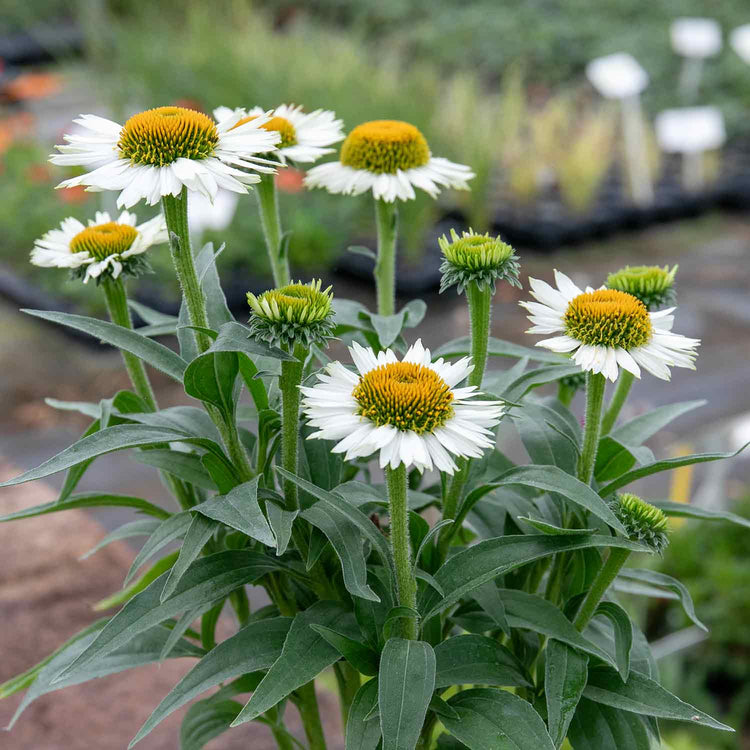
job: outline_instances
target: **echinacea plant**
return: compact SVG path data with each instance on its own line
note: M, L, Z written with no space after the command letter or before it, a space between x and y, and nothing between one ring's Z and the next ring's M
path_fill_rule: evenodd
M271 192L261 196L271 262L282 283L260 295L248 294L250 320L235 320L225 302L212 245L194 255L187 229L190 196L272 184L272 170L289 159L314 160L338 139L333 113L218 109L216 121L201 113L166 106L133 116L122 126L88 114L79 121L89 134L70 136L55 163L93 168L64 184L119 191L121 205L162 203L163 214L138 226L134 214L97 215L88 227L69 220L37 241L31 262L66 268L84 282L94 277L106 296L112 322L54 312L26 311L120 347L133 387L92 403L54 403L93 419L81 440L4 487L68 471L59 500L1 517L2 522L83 507L127 507L142 515L137 531L148 535L121 589L105 602L117 611L77 634L61 633L57 651L0 687L0 697L28 690L11 724L35 698L66 686L174 657L196 662L145 720L130 745L137 745L170 714L195 699L182 723L180 747L193 750L248 721L263 723L280 749L415 750L559 750L642 750L659 745L659 718L733 731L662 687L645 634L618 600L621 589L648 596L677 591L686 614L701 628L688 593L676 580L625 565L633 554L659 554L668 543L669 515L736 521L737 516L663 501L646 501L625 490L636 479L690 464L728 457L714 452L657 461L643 443L665 424L701 402L678 404L617 424L631 386L644 370L668 382L671 367L694 367L698 341L673 332L675 268L626 268L608 277L606 287L583 289L556 271L556 285L530 278L532 333L546 336L530 348L491 337L490 322L496 284L520 285L518 256L502 239L470 232L441 238L443 288L467 294L471 323L469 335L430 350L406 337L425 312L416 300L394 316L395 201L413 198L414 186L435 195L440 186L467 187L469 169L431 156L422 134L407 123L380 121L357 127L342 145L341 160L311 169L307 183L347 194L373 190L380 222L379 316L353 300L339 300L318 280L290 284ZM167 510L145 498L75 491L89 464L104 454L129 449L135 461L159 468L176 504ZM146 269L151 246L168 240L184 300L177 318L134 305L149 325L133 330L124 281ZM333 674L346 736L333 737L317 702L324 672ZM194 404L161 409L145 368L155 368L182 385ZM497 448L497 436L516 430L526 448L529 462L515 464ZM335 336L347 344L351 360L331 360L325 350ZM569 406L577 388L587 389L583 428ZM217 643L217 621L226 608L236 629ZM285 718L290 703L300 715L304 737L291 733ZM264 589L268 604L251 609L250 586ZM494 356L517 360L508 370L486 368ZM537 387L561 383L558 396L540 396ZM618 383L603 417L606 380ZM304 123L321 126L317 137L305 142ZM108 539L135 537L133 522ZM179 546L142 570L170 542ZM155 336L176 336L175 347L157 342ZM112 748L111 737L95 737L91 743Z

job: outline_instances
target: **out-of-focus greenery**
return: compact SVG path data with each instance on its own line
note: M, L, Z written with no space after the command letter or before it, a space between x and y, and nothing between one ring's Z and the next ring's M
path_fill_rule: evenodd
M691 593L699 616L710 630L710 637L701 643L662 660L664 677L672 681L671 690L678 686L683 700L707 706L740 733L750 731L750 595L748 528L730 524L714 524L709 535L700 523L692 522L675 530L661 566L661 571L682 581ZM678 737L671 743L675 749L736 750L737 737L719 737L714 733L701 734L701 727L691 727L690 736L698 744L688 745ZM667 624L665 618L676 618L668 622L668 629L673 630L690 623L683 620L678 607L669 607L667 611L652 609L650 615L651 626L654 631ZM750 516L750 496L731 509L744 517Z

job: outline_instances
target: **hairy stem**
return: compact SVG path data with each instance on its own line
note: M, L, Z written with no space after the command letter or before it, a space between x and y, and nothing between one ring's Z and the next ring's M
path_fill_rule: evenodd
M260 181L256 186L261 222L275 286L282 287L290 284L290 275L288 258L282 255L282 233L277 193L274 174L260 174Z
M611 548L607 560L597 574L577 614L573 624L581 633L593 616L602 598L630 556L630 550L618 548Z
M601 435L607 435L611 431L615 424L621 410L627 399L634 380L634 375L626 370L621 369L619 377L615 391L602 419L601 426Z
M405 465L401 463L396 469L386 468L386 476L388 491L391 525L390 539L396 570L398 604L416 610L416 581L412 571L411 549L407 500L407 474ZM416 623L411 617L400 620L403 638L412 639L417 638Z
M590 483L592 479L601 431L601 414L606 381L604 375L588 372L586 382L586 407L583 445L578 464L578 479L586 484Z
M374 271L377 293L377 307L379 315L393 315L395 311L395 279L397 224L397 207L395 202L389 203L381 199L376 199L375 203L378 247L377 260Z

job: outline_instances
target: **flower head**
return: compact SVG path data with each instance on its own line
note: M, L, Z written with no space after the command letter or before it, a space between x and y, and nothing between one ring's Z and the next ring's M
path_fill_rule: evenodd
M248 291L247 298L253 314L250 321L250 329L256 339L265 341L273 345L279 344L291 347L298 343L308 347L313 344L323 343L332 336L334 330L331 287L321 291L321 280L313 280L308 285L301 282L265 292L258 297Z
M477 234L472 230L464 231L460 237L452 228L450 242L444 235L437 240L444 257L440 268L442 275L440 292L456 284L459 295L472 282L477 284L480 289L489 288L494 295L496 281L504 279L512 285L521 287L518 280L519 266L518 259L513 248L498 237L494 238L488 234Z
M617 494L611 505L613 511L622 524L631 540L645 544L657 553L661 553L668 544L668 524L666 515L658 508L630 493Z
M343 122L335 117L335 112L319 109L306 114L300 106L283 104L272 111L271 116L261 127L266 130L278 132L281 138L273 152L284 163L288 160L299 163L308 163L316 161L322 156L335 151L327 147L344 139ZM249 110L239 108L232 110L225 107L220 107L213 111L216 119L220 121L238 113L240 118L235 128L265 114L259 106Z
M60 153L50 156L51 163L63 166L83 166L93 170L60 183L59 187L85 186L89 191L120 190L117 205L128 208L143 199L152 206L166 195L178 196L184 188L201 193L213 201L220 187L244 194L248 186L259 181L259 176L246 170L273 172L273 165L267 160L254 155L272 152L281 137L278 132L262 128L271 116L267 113L240 124L241 114L234 113L217 122L202 112L175 106L157 108L134 114L123 126L95 115L83 115L75 121L82 132L64 136L67 144L56 146Z
M676 366L694 369L695 349L701 342L672 332L674 307L650 313L642 302L631 294L613 289L581 290L565 274L555 271L557 290L543 281L530 278L532 293L537 302L520 302L530 313L529 318L535 325L527 332L538 334L563 333L536 344L560 353L571 353L573 361L585 371L603 374L613 382L617 379L620 366L639 378L641 366L663 380L670 380L670 367Z
M62 221L60 228L51 230L35 242L30 259L32 264L44 267L70 268L75 276L83 278L85 284L92 278L98 281L107 275L116 279L122 273L133 276L139 275L150 268L141 255L152 245L167 242L167 231L165 221L161 214L140 225L136 225L137 216L124 210L116 220L111 219L107 212L97 212L94 219L85 226L75 218L70 217Z
M645 306L649 310L655 310L674 303L676 299L674 280L679 266L675 265L671 270L668 266L663 267L655 266L627 266L614 273L609 274L606 281L606 286L611 289L622 291L637 297Z
M497 425L504 412L501 402L473 400L478 394L476 386L456 387L473 369L468 357L451 364L441 359L433 363L429 352L418 339L400 362L391 349L377 353L354 342L350 350L357 372L350 371L340 362L330 363L314 387L303 387L303 409L311 426L319 429L309 437L338 441L332 451L345 454L347 460L379 452L380 467L414 466L420 471L436 469L452 474L457 468L452 456L478 457L495 443L492 429Z
M435 198L443 187L468 190L468 180L475 176L470 168L443 158L433 157L423 134L414 126L406 122L390 120L378 120L361 124L352 130L342 144L339 161L319 165L308 172L305 182L308 187L322 187L333 193L356 195L372 190L374 197L388 202L413 200L416 186Z

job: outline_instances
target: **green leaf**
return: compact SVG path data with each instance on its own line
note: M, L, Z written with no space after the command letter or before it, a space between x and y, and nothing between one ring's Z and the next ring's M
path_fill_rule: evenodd
M478 587L472 592L471 596L480 606L493 620L496 625L508 636L510 636L510 628L507 618L504 605L494 581L490 581Z
M215 353L222 352L231 352L244 354L249 356L252 361L260 357L283 361L295 361L294 356L277 347L271 346L264 342L251 338L250 329L246 326L232 321L222 324L218 330L218 335L208 351Z
M258 502L258 477L235 487L227 494L214 497L192 508L191 511L199 513L207 517L225 524L270 547L275 547L276 541Z
M216 259L223 250L224 246L220 247L218 251L214 252L213 243L205 244L197 254L195 260L196 273L205 297L206 312L210 326L218 331L222 324L234 320L228 308L216 267Z
M550 639L545 652L545 676L544 685L549 733L556 748L560 748L566 736L587 681L589 657L555 639Z
M382 750L414 750L422 728L435 685L436 658L432 647L427 642L392 638L387 641L382 653L378 681L378 700L381 730L383 741Z
M684 466L734 457L743 451L750 443L748 442L734 452L722 453L711 453L695 454L657 461L624 474L598 491L601 497L606 497L621 488L641 478L657 473L670 470Z
M83 560L87 559L101 549L116 541L122 540L138 536L150 536L160 525L160 521L153 519L144 519L130 522L122 525L107 535L97 544L78 559Z
M555 364L568 365L570 360L566 357L536 348L525 347L511 342L491 337L488 343L488 355L510 357L520 359L527 356L530 360ZM468 335L448 342L433 352L433 359L440 357L449 358L471 355L471 339Z
M552 382L557 382L560 378L567 377L580 373L580 366L574 365L557 363L557 364L536 369L526 372L511 382L504 391L498 394L509 401L517 402L530 390Z
M630 670L631 653L634 637L633 626L629 616L625 610L614 602L602 601L597 607L594 616L604 616L611 622L614 632L617 669L623 681L627 681Z
M356 670L365 675L371 676L378 674L379 654L368 646L333 629L320 625L314 624L309 626L318 633L346 659Z
M119 450L173 441L183 441L204 444L208 442L187 437L176 430L139 424L129 424L110 427L85 437L39 466L0 484L0 487L19 484L48 476L95 457Z
M590 669L588 683L584 693L586 698L613 708L649 716L687 722L724 731L734 732L732 728L716 720L675 696L649 677L633 670L625 684L615 672L606 668Z
M725 510L715 509L709 509L683 503L660 500L651 502L670 517L680 517L697 519L711 521L727 521L750 529L750 520Z
M554 746L542 719L528 702L506 691L488 688L480 688L460 692L448 700L448 704L458 712L460 718L455 720L443 715L440 719L452 735L472 750L554 750Z
M671 576L646 569L623 568L618 575L616 582L618 590L625 591L629 593L639 593L632 588L628 589L627 584L645 584L668 590L674 593L681 603L685 613L693 623L706 632L709 630L697 617L691 596L687 588L679 581Z
M78 669L59 680L58 675L62 672L68 672L69 667L85 652L98 637L106 623L100 620L96 629L83 637L76 639L52 658L40 672L26 694L11 720L8 729L12 727L26 708L34 701L43 695L60 689L119 672L159 661L162 648L170 633L168 628L158 625L145 630L127 644L111 652L105 657L83 669ZM171 652L171 657L201 657L204 651L185 640L181 640Z
M268 503L266 506L268 521L275 537L276 551L277 556L281 556L286 550L291 538L293 523L298 514L298 511L288 511L281 508L274 503Z
M201 462L200 456L194 453L165 449L152 449L147 451L141 451L134 454L133 458L140 463L151 466L169 473L186 482L206 490L215 491L217 487Z
M131 508L159 519L169 518L171 514L167 511L145 500L136 497L105 493L92 493L74 495L63 501L55 501L20 510L0 517L0 523L34 517L73 509L103 507L122 507Z
M380 651L384 643L383 630L386 620L394 605L392 589L386 582L390 577L388 572L385 568L372 566L371 571L372 575L371 586L380 598L380 602L355 597L353 601L355 616L362 634L371 647Z
M202 552L206 544L218 527L217 523L201 515L193 515L192 519L179 551L179 555L166 580L160 598L162 603L168 599L174 592L179 582L190 566Z
M374 329L378 336L379 345L383 348L388 348L399 336L403 327L404 321L405 311L403 310L396 314L386 316L374 314L370 314L370 320Z
M608 748L619 750L655 750L660 744L648 727L647 719L631 713L615 710L609 707L581 698L569 730L569 738L574 750L601 750Z
M107 624L93 643L65 672L75 671L95 662L125 644L131 639L154 625L204 603L213 602L226 596L237 587L254 581L268 573L279 569L279 564L271 558L256 552L243 550L221 552L196 560L183 577L172 597L163 603L159 599L168 575L163 574L144 590L131 599Z
M203 692L219 684L244 674L268 668L278 659L292 622L291 618L277 617L251 623L215 647L181 679L156 708L128 746L133 746L147 735L170 714Z
M523 666L510 650L493 639L482 635L466 634L448 638L435 647L436 667L435 688L442 688L454 685L473 684L499 686L531 686Z
M636 463L647 464L654 461L653 451L644 446L630 447L616 440L611 436L606 436L600 440L595 466L595 479L600 483L611 480L630 470Z
M177 324L178 316L169 315L156 310L132 299L128 299L127 304L146 324L153 325L171 323Z
M688 412L705 405L705 399L678 403L653 409L646 413L635 418L612 431L611 436L621 443L630 446L639 446L662 429L675 419Z
M130 600L163 574L167 573L177 560L179 550L175 550L156 562L137 579L120 590L97 602L93 606L94 611L101 611L121 606Z
M180 730L180 750L201 750L212 739L227 731L242 708L241 704L232 700L214 700L210 699L198 702L189 709L182 722Z
M425 620L442 611L482 584L529 562L560 552L591 547L615 547L639 551L644 551L642 546L624 539L598 535L576 536L554 536L542 534L538 535L512 535L482 541L458 553L447 560L436 573L435 577L446 593L445 597L424 616ZM507 609L507 602L503 599Z
M214 352L210 349L191 362L187 367L184 374L184 382L185 392L189 395L204 402L210 403L220 409L223 414L229 417L234 414L235 404L235 384L239 369L237 354L230 352Z
M210 604L205 604L200 607L185 611L175 622L171 630L170 635L165 644L160 655L162 661L167 658L177 642L181 639L183 635L189 631L195 636L199 635L191 630L190 626L204 611L208 610L211 606Z
M131 353L181 383L187 363L178 355L167 347L130 329L115 324L84 316L50 311L22 309L21 311L33 316L69 327L91 335L113 346Z
M336 508L324 501L320 501L300 514L304 519L324 533L330 542L340 561L345 587L352 595L375 601L380 600L367 583L367 566L362 535L358 527Z
M528 517L520 516L515 519L519 521L524 521L543 533L551 535L583 535L596 533L596 529L575 529L559 527L539 519Z
M377 708L378 692L378 680L373 679L363 684L356 693L350 707L346 728L346 750L377 750L381 737L380 723L377 718L365 719Z
M354 618L346 612L340 603L329 601L320 601L296 615L284 644L281 654L271 667L233 724L234 726L253 720L288 696L292 692L308 682L340 658L338 651L309 626L313 624L331 626L356 634Z
M563 417L546 404L525 402L523 408L513 413L513 420L526 450L534 464L557 466L568 473L575 476L578 456L577 447L577 435L571 431Z
M142 565L160 550L173 541L186 533L192 520L190 513L184 511L169 517L164 521L148 539L135 557L125 578L124 585L128 585Z

